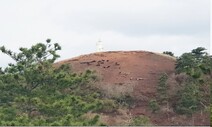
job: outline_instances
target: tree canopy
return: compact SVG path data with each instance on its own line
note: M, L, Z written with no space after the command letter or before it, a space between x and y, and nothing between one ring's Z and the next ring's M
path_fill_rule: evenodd
M205 52L206 49L202 47L199 47L195 49L188 53L185 53L177 59L176 66L176 74L180 74L184 73L187 75L187 79L183 82L181 89L178 92L176 96L178 98L176 101L176 108L175 108L177 112L185 114L191 114L196 111L202 109L207 108L205 107L209 105L210 99L209 101L210 96L210 92L209 88L212 83L212 57L207 54L209 53Z
M38 126L49 125L67 126L72 125L98 125L102 124L98 122L99 116L97 115L91 118L86 118L86 113L91 112L97 112L104 108L104 99L100 98L101 96L100 91L91 84L96 81L96 77L93 71L88 70L84 73L78 74L71 72L71 69L69 65L62 65L56 68L53 63L59 56L56 52L62 49L58 43L52 44L50 39L46 39L46 43L39 43L29 48L21 48L19 53L11 52L13 51L6 49L3 45L0 49L3 53L11 57L16 62L13 64L9 64L9 66L4 69L1 69L0 74L0 119L0 125L40 125Z

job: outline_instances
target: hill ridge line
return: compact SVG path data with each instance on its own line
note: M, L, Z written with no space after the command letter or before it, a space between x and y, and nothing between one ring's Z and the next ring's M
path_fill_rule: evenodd
M161 56L174 60L176 60L176 58L168 55L156 52L147 51L143 50L135 50L131 51L110 51L96 52L85 54L81 55L66 59L56 62L56 64L58 63L70 61L74 60L72 61L82 58L87 57L91 55L104 55L112 53L128 53L126 54L133 53L147 53Z

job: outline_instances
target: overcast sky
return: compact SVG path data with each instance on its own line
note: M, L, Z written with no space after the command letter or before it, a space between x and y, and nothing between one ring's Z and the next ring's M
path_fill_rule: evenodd
M156 52L171 51L178 55L191 50L199 46L209 49L210 45L210 0L0 0L0 46L4 45L9 48L16 51L20 47L28 47L39 42L45 42L46 38L51 38L53 42L59 43L63 49L60 53L61 57L60 60L96 51L96 44L99 39L102 40L105 51L122 50L144 50ZM0 54L1 61L0 66L4 66L12 60L5 55Z

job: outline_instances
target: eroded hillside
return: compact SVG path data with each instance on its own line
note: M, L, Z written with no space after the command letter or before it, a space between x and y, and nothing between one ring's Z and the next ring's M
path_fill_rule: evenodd
M123 51L118 52L103 52L84 55L60 62L56 64L66 63L71 65L73 71L79 73L83 72L88 69L91 70L95 70L99 80L94 84L97 86L105 93L105 96L111 98L129 95L131 98L132 96L133 104L129 108L125 109L120 113L116 113L102 114L102 121L109 125L127 125L127 122L131 120L130 116L138 116L142 115L148 117L153 125L209 125L209 114L198 113L194 114L192 119L183 115L179 115L174 112L171 106L165 107L160 107L161 111L157 113L152 113L149 107L149 101L157 96L157 88L158 80L162 73L166 73L169 77L168 81L169 87L169 94L176 93L177 89L177 81L174 79L176 78L174 74L175 70L175 65L176 61L175 58L165 55L142 51L131 51L127 52ZM198 116L201 115L201 117Z

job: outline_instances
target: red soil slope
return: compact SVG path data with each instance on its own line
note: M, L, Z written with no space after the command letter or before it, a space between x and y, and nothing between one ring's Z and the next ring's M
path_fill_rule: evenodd
M136 100L136 105L128 111L134 116L139 115L144 115L149 117L154 125L189 125L193 124L198 125L208 125L209 123L208 116L202 116L202 118L197 117L192 120L183 116L179 116L172 111L169 111L169 114L165 111L158 114L154 114L149 110L148 103L152 98L156 96L156 87L158 83L158 79L162 73L166 73L170 75L174 73L175 63L175 59L169 56L143 51L118 51L114 52L103 52L84 55L74 58L56 63L56 65L63 63L71 64L72 70L79 73L84 71L88 69L92 70L96 70L97 74L100 76L100 80L97 85L102 85L103 88L110 88L114 89L108 92L122 92L127 90L132 89L131 94ZM116 125L116 123L112 122L113 123L107 122L111 125ZM123 89L116 89L115 89L114 85ZM121 90L117 91L116 90Z

